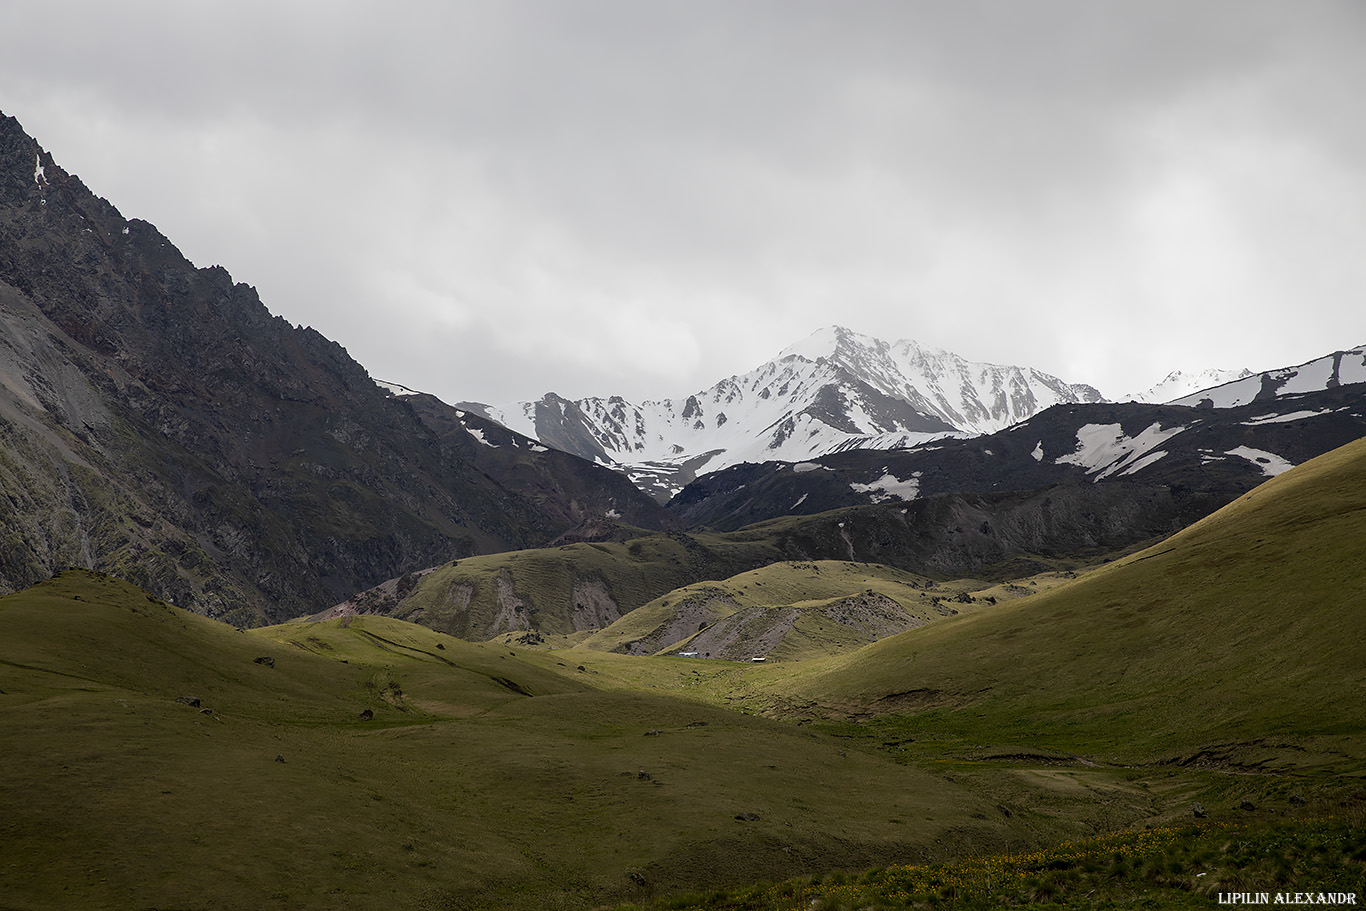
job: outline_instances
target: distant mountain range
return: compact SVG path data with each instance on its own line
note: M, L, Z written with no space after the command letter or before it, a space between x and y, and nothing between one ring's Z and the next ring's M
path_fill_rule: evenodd
M662 503L698 475L741 463L773 460L800 461L828 453L852 449L901 449L948 436L970 436L998 431L1055 404L1104 401L1092 386L1069 383L1033 368L975 363L950 352L922 347L910 339L890 343L835 326L820 330L747 374L726 378L708 389L681 399L632 403L618 396L566 400L552 393L539 400L501 405L461 404L523 434L582 457L618 466Z
M846 561L953 579L1028 575L1053 562L1097 558L1172 534L1294 466L1366 435L1366 382L1223 409L1139 403L1078 403L1057 405L1003 431L975 437L955 437L907 450L848 450L801 462L742 463L697 478L667 504L681 532L646 534L614 522L578 529L571 545L457 560L353 597L327 614L384 613L477 641L505 634L572 635L613 624L655 599L692 603L678 591L784 561ZM706 617L692 617L690 635Z
M811 515L834 509L870 504L907 502L949 494L1030 491L1053 486L1102 483L1164 491L1163 495L1205 502L1188 508L1188 521L1228 501L1275 474L1366 435L1366 385L1356 384L1221 409L1137 403L1094 403L1057 406L996 434L943 442L901 451L847 451L796 464L775 461L735 466L697 479L668 504L684 525L728 530L781 516Z
M909 339L890 343L836 325L818 331L747 374L726 379L685 399L632 403L619 396L567 400L551 392L538 401L497 405L463 402L461 406L550 446L617 468L663 504L699 477L738 465L772 462L800 463L838 452L912 449L999 432L1056 405L1107 402L1094 386L1067 382L1033 368L973 362L951 352L926 348ZM1175 371L1146 391L1121 397L1124 402L1231 407L1286 394L1332 388L1366 380L1362 349L1350 349L1296 367L1253 373L1246 368Z

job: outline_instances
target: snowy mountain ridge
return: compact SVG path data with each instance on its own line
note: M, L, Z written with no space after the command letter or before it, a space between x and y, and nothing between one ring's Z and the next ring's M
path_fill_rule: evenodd
M1252 374L1211 388L1206 388L1173 400L1170 404L1224 408L1236 407L1255 401L1271 400L1298 394L1366 382L1366 345L1338 351L1299 365Z
M1204 370L1190 371L1175 370L1170 373L1161 381L1145 391L1122 396L1118 401L1129 401L1154 404L1170 403L1194 393L1252 376L1252 372L1246 368L1234 369L1209 368Z
M749 373L724 379L708 389L685 398L631 403L619 396L583 398L573 402L551 393L536 401L493 406L462 403L513 430L578 455L622 468L641 486L663 499L700 474L743 462L781 461L796 462L849 448L905 448L947 436L971 436L998 431L1057 403L1104 401L1094 387L1072 384L1032 368L972 362L950 352L923 347L908 339L890 343L835 326L820 330Z

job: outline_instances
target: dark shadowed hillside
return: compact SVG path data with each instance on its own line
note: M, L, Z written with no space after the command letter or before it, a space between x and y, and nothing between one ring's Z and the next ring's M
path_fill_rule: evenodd
M114 572L184 606L247 623L307 613L388 578L458 556L540 545L587 519L611 513L640 526L660 527L664 514L621 477L430 400L415 403L381 389L340 345L270 313L250 286L235 282L222 267L196 268L152 224L125 217L61 168L12 118L0 117L0 571L0 591L23 587L71 564Z

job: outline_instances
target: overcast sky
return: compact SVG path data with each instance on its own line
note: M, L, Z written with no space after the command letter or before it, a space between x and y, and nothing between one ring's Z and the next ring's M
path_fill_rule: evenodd
M257 290L271 311L335 338L374 375L460 401L619 394L636 400L686 395L756 366L820 327L836 323L887 340L909 338L977 360L1033 366L1114 396L1152 386L1173 368L1285 366L1366 341L1366 4L1357 0L968 0L816 3L799 0L488 0L481 2L223 0L5 0L0 6L0 108L126 216L151 220L198 266L220 264Z

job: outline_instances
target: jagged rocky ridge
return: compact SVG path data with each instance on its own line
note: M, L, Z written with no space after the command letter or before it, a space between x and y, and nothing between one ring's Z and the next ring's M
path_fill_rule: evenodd
M498 406L468 404L471 408L544 443L601 462L620 465L637 483L663 501L696 476L740 463L773 460L800 461L839 450L903 448L948 435L975 435L999 430L1057 403L1103 401L1099 392L1090 386L1068 383L1035 369L970 362L950 352L921 347L910 339L889 343L836 326L821 330L747 374L731 377L685 399L631 403L618 396L570 401L551 393L537 401Z
M407 571L459 556L542 544L588 518L612 514L643 527L658 527L669 518L621 476L426 397L398 397L379 387L339 344L270 314L253 290L218 267L196 268L150 223L126 217L61 168L13 119L0 115L0 561L0 592L21 588L72 565L118 574L176 603L244 624L298 616Z

